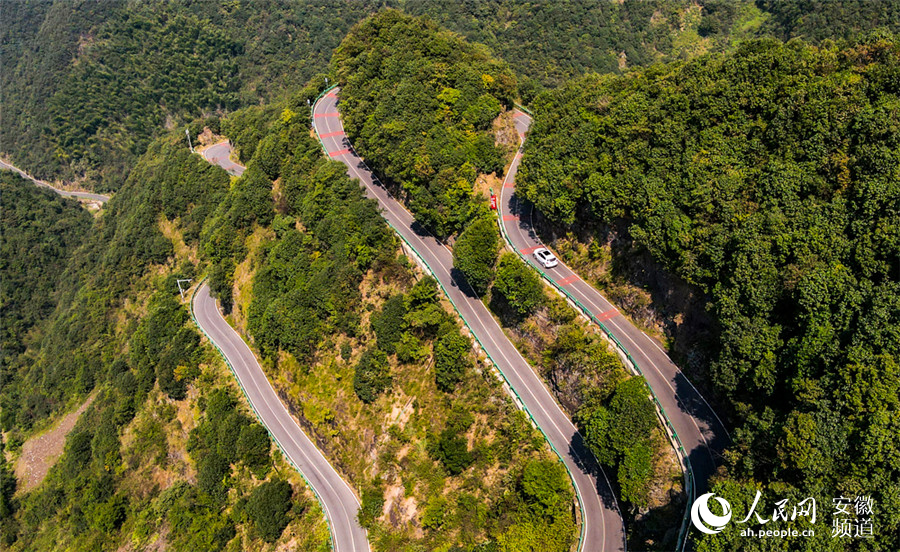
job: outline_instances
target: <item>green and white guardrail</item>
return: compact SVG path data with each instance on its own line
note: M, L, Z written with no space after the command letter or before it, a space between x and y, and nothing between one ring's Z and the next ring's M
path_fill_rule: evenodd
M582 520L577 551L582 549L584 542L584 512L583 499L574 480L574 476L563 461L562 456L536 421L519 394L511 384L499 365L491 356L469 324L462 315L439 279L435 278L441 289L468 330L497 371L503 378L507 386L515 396L520 407L527 415L533 424L541 433L566 470L575 489ZM436 273L402 234L386 219L384 220L418 258L432 276ZM338 85L333 85L319 95L316 102L328 92ZM327 156L328 152L320 138L319 141L324 151ZM317 138L318 133L313 125ZM311 109L315 109L315 102Z
M659 414L668 430L674 443L676 452L682 459L686 467L684 471L687 500L687 504L677 539L676 547L677 552L683 552L686 546L690 507L694 499L694 477L689 458L676 431L652 387L647 385ZM643 371L627 349L605 325L591 313L591 311L561 286L539 267L530 262L528 258L514 247L507 233L498 209L497 219L502 234L510 249L516 253L526 264L539 272L544 279L548 282L559 292L577 306L586 317L599 326L604 333L618 348L625 356L634 368L638 375L644 377ZM531 112L517 103L516 107L533 116Z
M206 275L196 286L190 297L189 308L190 314L194 323L207 338L224 360L226 365L232 373L247 401L261 425L265 428L269 435L271 440L275 442L283 457L300 475L314 494L321 507L325 521L329 531L329 546L334 550L335 535L331 522L325 514L326 510L323 500L316 489L310 482L306 476L296 465L285 452L283 446L265 424L257 411L230 361L221 349L197 321L194 310L194 300L197 292L208 277Z

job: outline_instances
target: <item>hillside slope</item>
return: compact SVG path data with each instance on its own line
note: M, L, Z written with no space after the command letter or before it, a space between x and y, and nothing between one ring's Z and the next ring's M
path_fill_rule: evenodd
M732 480L752 488L755 481L825 498L853 488L870 492L886 511L897 511L897 449L888 436L897 430L900 389L897 384L900 252L900 155L897 76L900 72L900 48L894 39L874 37L841 47L760 41L747 43L733 53L639 71L623 77L588 76L536 101L536 119L521 167L519 186L543 213L564 228L593 229L597 248L611 242L620 253L649 252L661 265L699 291L715 324L708 334L687 345L696 377L734 407L731 416L738 428L723 485ZM896 521L884 519L878 542L886 548L896 548ZM732 532L704 540L709 549L739 545ZM800 540L797 548L821 545Z

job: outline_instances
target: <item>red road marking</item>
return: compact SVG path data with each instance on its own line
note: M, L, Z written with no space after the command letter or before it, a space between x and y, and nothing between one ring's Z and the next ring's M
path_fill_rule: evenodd
M336 94L333 92L329 92L329 93L324 96L326 97L336 97Z
M324 138L342 135L346 134L342 131L334 131L336 132L332 132L320 135L320 138Z
M525 113L517 110L513 115L513 117L518 117L525 116Z
M509 220L510 221L519 220L519 216L515 215L504 215L501 219L505 221Z
M612 318L618 315L620 313L616 309L612 309L601 314L595 317L599 321L604 321Z
M510 182L503 185L504 188L515 188L515 182L513 181Z
M577 275L573 275L566 278L557 281L557 284L561 286L565 286L579 280L579 278Z
M519 252L526 255L532 253L536 250L542 247L543 246L537 245L539 246L535 246L519 250L521 251Z
M328 153L331 157L335 157L346 154L350 152L350 149L344 149L333 152Z
M314 115L315 118L332 117L338 117L340 113L334 112L333 113L329 113L317 114Z

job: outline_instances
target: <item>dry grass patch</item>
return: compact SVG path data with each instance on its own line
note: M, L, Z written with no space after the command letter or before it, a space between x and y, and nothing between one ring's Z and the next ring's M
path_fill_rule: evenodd
M169 239L173 246L177 263L188 261L195 266L198 262L199 254L196 246L191 247L186 244L183 238L183 233L179 228L179 223L177 219L172 221L168 220L161 214L158 221L158 227L165 238Z
M231 314L231 323L241 335L247 335L247 310L252 302L252 293L253 277L259 264L262 245L276 237L273 230L257 226L251 234L246 238L245 243L247 254L244 260L235 267L233 289L234 307Z

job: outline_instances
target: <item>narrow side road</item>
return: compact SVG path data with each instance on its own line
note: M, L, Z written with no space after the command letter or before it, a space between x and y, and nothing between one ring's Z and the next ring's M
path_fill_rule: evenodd
M32 181L36 186L47 188L64 197L72 197L100 203L104 203L110 199L107 195L91 193L90 192L68 191L57 188L46 182L35 178L24 171L4 161L0 161L0 169L10 170L17 173L24 178Z
M581 551L621 551L625 549L624 525L608 481L571 420L566 416L540 378L505 335L486 307L452 266L452 252L426 231L399 202L392 198L353 149L344 132L338 109L338 88L320 97L313 109L313 126L329 156L344 163L351 178L359 179L369 197L377 200L387 221L429 267L487 354L491 357L534 420L561 456L572 476L583 514Z
M539 247L546 247L540 241L534 228L534 207L515 193L515 177L522 155L521 147L504 180L499 199L499 217L509 241L520 257L564 293L581 304L593 321L604 327L630 354L670 420L672 428L683 446L687 460L684 467L692 475L688 497L692 499L709 491L708 480L715 472L722 459L722 453L731 441L727 429L707 402L655 341L640 330L625 317L596 289L587 283L561 261L555 268L547 269L539 266L531 253ZM520 110L515 118L520 140L524 140L532 119Z
M287 458L304 477L319 499L329 522L333 549L337 552L366 552L370 550L367 531L356 521L360 504L354 492L295 421L279 398L251 350L239 335L227 322L219 310L216 301L210 294L208 285L204 282L192 297L191 310L199 327L227 360L259 419L279 446Z

